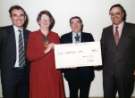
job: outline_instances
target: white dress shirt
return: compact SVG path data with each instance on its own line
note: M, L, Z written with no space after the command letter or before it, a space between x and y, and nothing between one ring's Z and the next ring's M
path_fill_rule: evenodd
M23 29L21 29L15 26L13 26L15 34L15 38L16 46L16 59L14 67L17 68L19 67L19 33L21 33L17 30L22 30L23 33ZM23 34L22 35L23 37ZM24 40L24 37L23 38ZM24 46L24 43L23 44Z
M73 43L76 43L76 38L75 40L76 34L78 34L80 38L79 37L79 42L81 42L81 32L72 32L72 39Z
M113 25L113 35L116 31L116 27L118 27L119 37L120 39L122 34L124 23L125 22L122 22L118 25Z

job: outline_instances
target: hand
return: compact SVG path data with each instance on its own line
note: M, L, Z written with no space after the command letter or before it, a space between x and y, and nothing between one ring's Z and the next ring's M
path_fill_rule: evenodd
M135 76L135 69L133 72L133 76Z
M47 48L49 43L47 42L45 42L44 45L45 48Z
M47 45L45 50L44 53L46 54L50 52L54 47L54 43L51 43Z

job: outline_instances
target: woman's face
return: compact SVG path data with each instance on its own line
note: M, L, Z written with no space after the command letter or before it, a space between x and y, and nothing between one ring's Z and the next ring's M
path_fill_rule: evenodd
M49 28L51 23L50 24L50 20L49 16L48 16L45 14L43 14L38 22L41 28Z

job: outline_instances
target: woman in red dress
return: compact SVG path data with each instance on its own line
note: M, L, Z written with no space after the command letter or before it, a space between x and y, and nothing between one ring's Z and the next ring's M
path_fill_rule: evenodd
M53 50L54 44L55 44L59 43L59 38L57 33L51 31L52 28L54 24L54 19L50 12L49 12L45 10L40 12L37 18L37 21L40 27L40 30L36 31L31 33L30 36L28 43L27 55L28 61L29 59L31 63L30 70L30 98L64 98L64 91L62 78L61 73L57 70L55 68L54 52Z

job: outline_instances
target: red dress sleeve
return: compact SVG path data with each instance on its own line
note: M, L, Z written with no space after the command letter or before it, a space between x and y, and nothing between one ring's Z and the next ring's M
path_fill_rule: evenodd
M58 34L56 34L56 38L55 36L56 40L56 42L54 43L59 44L60 42L60 38Z
M34 33L30 33L30 36L28 40L27 53L27 59L30 61L35 61L40 59L45 56L44 52L45 48L43 45L43 44L39 35L37 31L35 34L35 31Z

